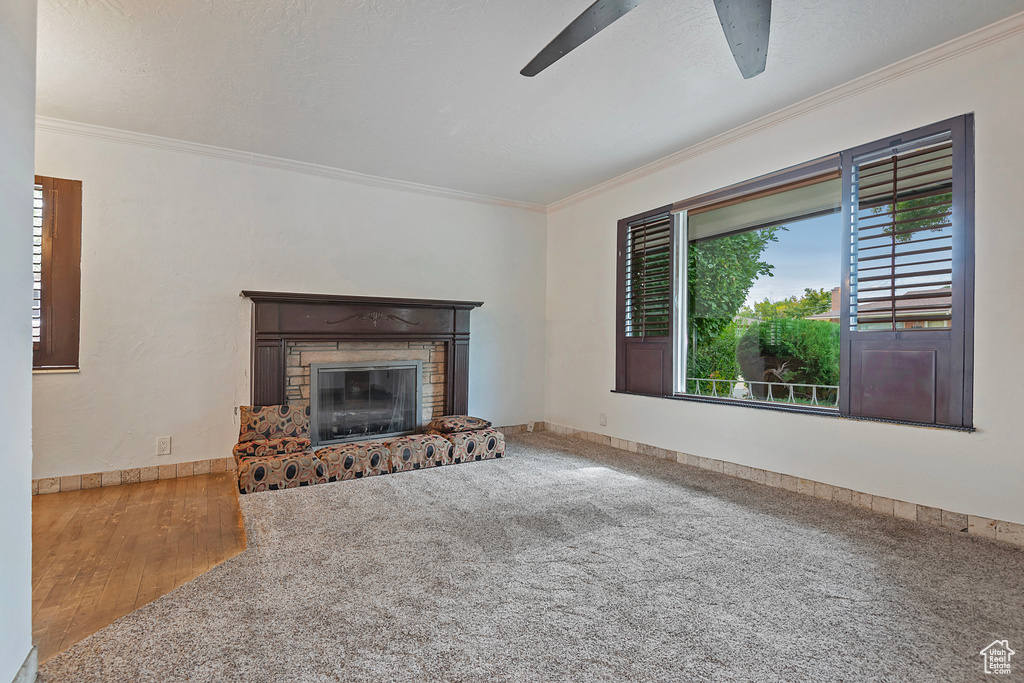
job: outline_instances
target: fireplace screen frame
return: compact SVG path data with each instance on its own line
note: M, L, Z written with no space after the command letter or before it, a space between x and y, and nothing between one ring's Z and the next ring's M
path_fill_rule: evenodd
M419 433L422 429L423 423L422 409L423 397L422 369L423 362L419 360L411 361L357 362L310 363L310 436L313 448L334 444L354 442ZM319 440L319 376L321 371L340 370L358 370L363 371L386 370L401 370L404 369L415 369L415 429L370 435L355 435L336 439Z

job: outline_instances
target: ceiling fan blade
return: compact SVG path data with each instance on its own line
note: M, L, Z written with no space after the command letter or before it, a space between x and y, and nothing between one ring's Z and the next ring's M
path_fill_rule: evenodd
M640 4L644 0L597 0L559 34L524 67L520 73L525 76L531 77L539 73L628 12Z
M771 0L714 0L721 23L735 60L744 78L748 79L762 73L765 69L767 57L771 11Z

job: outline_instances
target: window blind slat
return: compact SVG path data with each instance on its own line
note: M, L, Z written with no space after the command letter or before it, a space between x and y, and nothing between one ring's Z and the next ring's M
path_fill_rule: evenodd
M628 337L668 337L671 301L671 251L671 214L664 214L633 223L627 227L626 248L625 329Z
M42 310L41 306L42 292L42 279L41 275L42 253L43 223L43 189L41 185L35 183L33 194L33 291L33 301L31 321L33 344L41 343Z
M949 326L952 318L952 202L953 170L952 140L931 141L924 147L894 154L854 166L853 228L850 254L851 330L866 324L865 330L930 329ZM947 240L931 247L937 240Z

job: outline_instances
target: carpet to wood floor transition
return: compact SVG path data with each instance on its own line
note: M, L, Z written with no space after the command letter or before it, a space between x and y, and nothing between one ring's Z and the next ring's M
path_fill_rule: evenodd
M892 518L570 438L543 433L511 436L504 459L248 496L241 501L249 542L247 551L62 652L41 667L40 681L781 681L985 681L980 650L997 638L1024 653L1024 550L979 538Z
M216 473L33 496L33 638L40 662L212 568L246 548L235 473Z

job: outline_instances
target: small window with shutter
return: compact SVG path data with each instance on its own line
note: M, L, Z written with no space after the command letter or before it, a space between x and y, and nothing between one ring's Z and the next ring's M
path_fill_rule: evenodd
M78 181L36 176L33 197L33 304L32 308L33 370L76 370L79 364L79 342L82 182Z
M666 395L672 392L672 369L674 326L673 306L675 291L674 227L670 206L662 208L619 222L618 247L618 275L617 368L616 385L619 390L652 395Z

